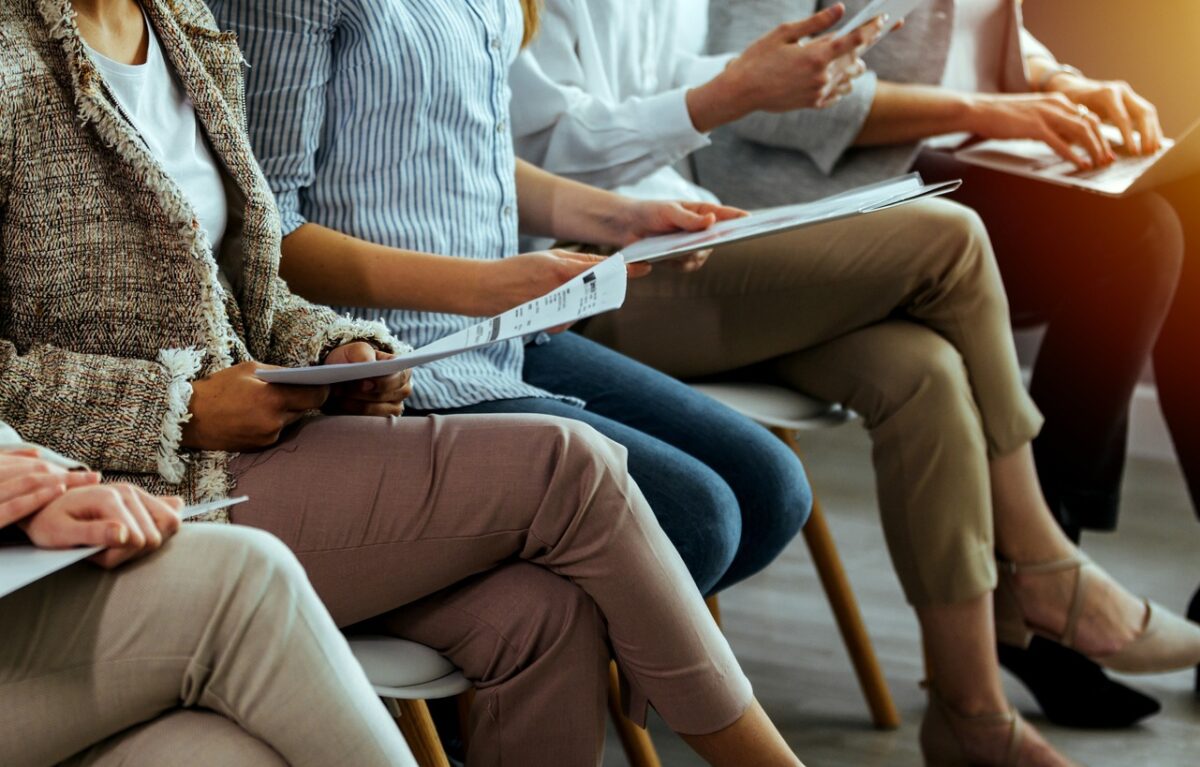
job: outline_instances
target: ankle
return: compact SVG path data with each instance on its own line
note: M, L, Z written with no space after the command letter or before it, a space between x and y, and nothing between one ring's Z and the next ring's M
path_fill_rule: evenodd
M980 717L1009 711L1009 704L1002 689L980 689L972 684L960 687L956 685L946 686L929 683L929 687L934 697L956 716L966 718Z

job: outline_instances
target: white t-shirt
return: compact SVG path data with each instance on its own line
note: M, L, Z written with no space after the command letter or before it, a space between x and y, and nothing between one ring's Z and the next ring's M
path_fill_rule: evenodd
M1008 27L1012 13L1007 0L956 0L954 26L948 53L947 65L942 85L955 91L977 93L995 93L1000 91Z
M722 71L734 55L709 56L700 54L700 35L706 27L708 0L545 0L541 31L511 67L512 125L517 155L550 171L637 198L717 200L712 193L688 181L671 166L709 143L709 139L694 128L686 102L687 91L713 78Z
M152 25L146 21L149 39L147 61L140 65L128 65L110 59L88 48L110 91L134 125L152 154L179 187L190 203L214 253L219 250L228 222L227 200L221 174L195 113L192 102L176 79L163 53Z
M1006 0L955 0L955 17L942 84L947 89L965 93L1000 93L1007 37L1007 26L1011 18L1011 10ZM935 149L956 147L970 137L968 133L955 133L928 139L924 145Z

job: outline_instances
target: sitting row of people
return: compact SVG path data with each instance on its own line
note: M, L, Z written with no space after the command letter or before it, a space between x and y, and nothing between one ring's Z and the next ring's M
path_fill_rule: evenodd
M711 765L800 764L763 710L701 599L763 570L801 528L812 501L800 462L772 435L672 378L751 371L862 412L872 436L885 532L901 583L920 620L932 694L921 743L930 762L985 764L1068 764L1007 705L995 655L996 633L1024 642L1036 630L1112 668L1149 672L1200 662L1200 628L1135 598L1080 553L1045 502L1031 446L1044 420L1021 383L1000 269L979 216L941 200L690 257L632 283L628 306L570 333L494 345L392 376L330 387L265 384L258 368L380 360L543 294L598 260L562 249L518 254L519 232L600 250L742 214L668 170L719 125L763 111L808 114L854 96L864 68L858 55L886 29L878 20L839 38L815 37L843 16L841 5L775 28L738 55L681 57L626 81L623 66L663 53L638 30L657 30L668 43L675 3L585 7L548 2L542 32L535 0L472 3L296 0L34 0L0 8L0 187L4 328L0 356L0 414L26 437L103 471L133 516L116 548L154 549L175 531L159 495L195 502L242 492L252 499L213 520L270 531L293 550L329 617L311 617L313 648L332 647L330 669L353 663L331 627L361 624L434 647L462 669L480 691L471 712L469 764L594 765L602 748L608 658L621 667L631 716L642 722L649 704ZM31 604L56 609L59 580L123 618L120 630L159 620L122 596L188 565L175 550L238 548L187 532L127 573L69 572L0 601L17 636L0 677L0 709L35 699L34 715L0 742L41 738L17 763L54 764L81 752L150 748L143 739L191 742L190 721L224 731L245 764L397 763L408 758L359 674L345 677L340 715L320 718L342 735L321 751L245 718L236 691L262 683L216 635L202 645L225 660L223 678L194 678L196 659L119 681L86 670L111 664L113 644L139 657L118 634L81 637L69 663L55 655ZM207 575L225 553L193 562L201 615L236 614L241 585ZM266 552L295 601L279 623L320 611L287 557ZM49 494L26 512L36 516L75 494L82 476L44 470ZM26 662L31 652L80 670L72 685L55 685ZM111 689L145 685L147 699L97 715ZM48 711L76 711L78 739L55 738ZM346 740L376 756L328 758ZM514 155L512 130L527 158L583 180L554 175ZM179 622L180 642L212 627Z

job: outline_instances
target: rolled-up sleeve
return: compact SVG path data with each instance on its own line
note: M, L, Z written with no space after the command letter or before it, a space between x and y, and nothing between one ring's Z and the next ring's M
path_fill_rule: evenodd
M1021 54L1023 58L1040 58L1055 62L1057 61L1055 55L1027 29L1022 27L1020 31Z
M275 196L285 237L306 222L302 209L302 197L315 178L315 160L325 123L327 90L331 78L333 43L337 20L336 3L331 0L207 0L219 24L236 32L248 64L246 90L250 135L255 154Z
M725 56L706 56L677 52L665 91L646 96L621 98L602 84L589 82L579 55L578 25L587 13L568 2L548 3L538 37L516 60L509 75L513 96L512 120L516 152L523 158L557 174L607 188L635 183L710 143L706 135L695 130L686 102L687 91L722 69L730 58Z

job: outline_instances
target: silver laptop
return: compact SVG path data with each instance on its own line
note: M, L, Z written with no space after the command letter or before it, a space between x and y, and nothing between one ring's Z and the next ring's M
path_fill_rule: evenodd
M953 156L965 163L1065 186L1073 187L1110 197L1122 197L1139 193L1200 173L1200 121L1196 121L1178 140L1165 140L1161 151L1148 157L1121 153L1121 135L1114 126L1105 125L1104 130L1117 152L1118 159L1107 167L1089 170L1083 170L1063 159L1043 142L1035 140L987 140L955 151Z

